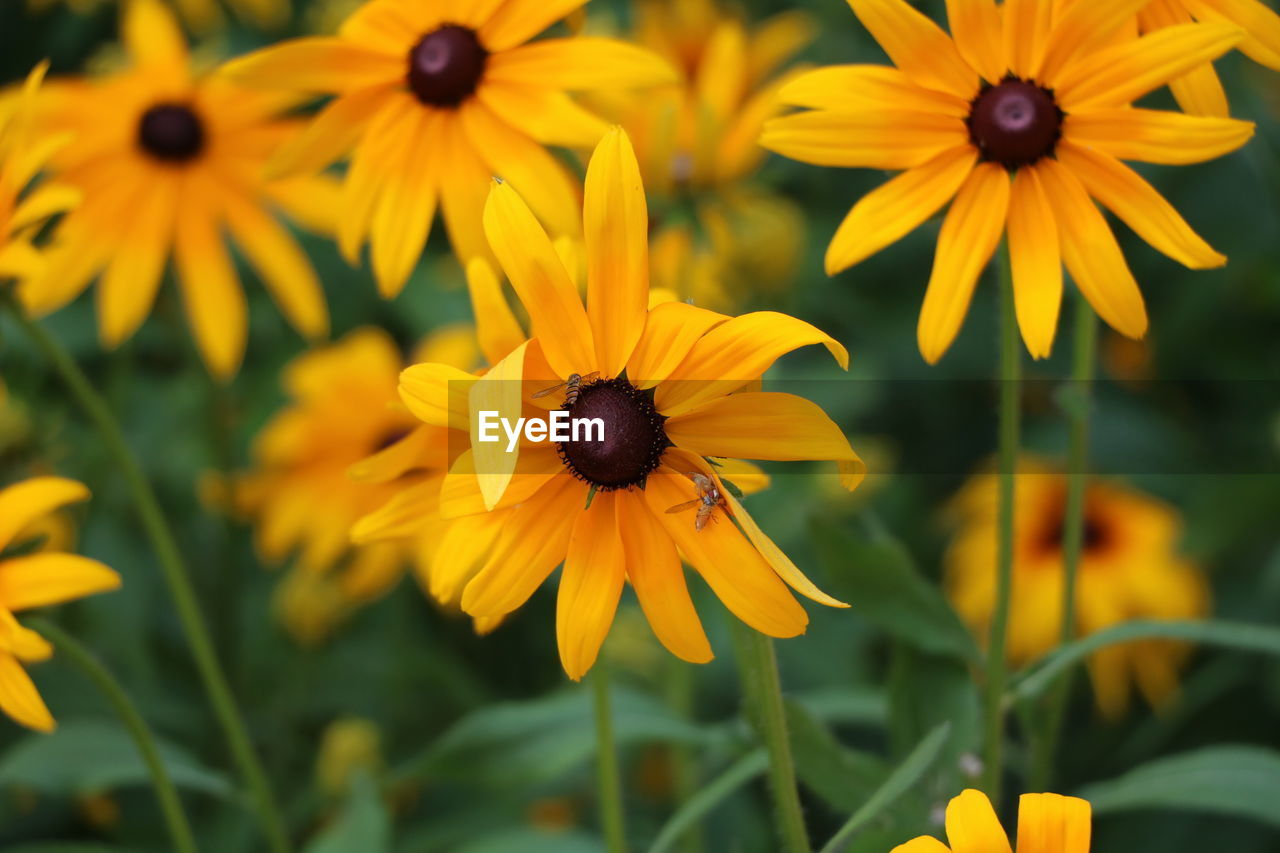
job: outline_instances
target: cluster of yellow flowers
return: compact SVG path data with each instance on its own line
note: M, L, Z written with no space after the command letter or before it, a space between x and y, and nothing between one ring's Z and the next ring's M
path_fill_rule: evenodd
M817 588L754 520L740 499L769 481L749 460L835 462L844 488L855 489L866 470L839 427L808 399L760 389L760 377L786 352L820 344L845 368L847 350L819 328L767 310L731 316L746 280L764 288L786 279L800 250L800 211L752 181L767 149L810 164L901 172L856 202L826 250L833 276L887 247L947 206L918 321L918 349L933 364L958 335L977 281L1003 239L1008 243L1018 327L1032 357L1050 354L1067 272L1102 320L1134 339L1148 329L1142 294L1098 205L1106 207L1156 249L1192 269L1226 263L1126 161L1189 165L1243 146L1254 125L1232 117L1211 62L1232 49L1280 69L1280 17L1253 0L947 0L950 34L904 0L848 0L893 65L851 64L804 71L783 68L813 35L809 19L790 12L753 27L704 0L639 4L632 40L578 33L543 35L586 0L370 0L355 7L333 34L284 41L209 70L194 63L179 20L162 0L122 0L123 67L95 77L43 80L43 68L5 102L0 130L0 270L29 314L56 312L95 282L101 341L110 348L130 338L147 318L171 259L198 352L218 381L234 378L247 351L248 307L227 242L234 243L292 326L312 343L329 336L328 308L314 267L281 217L334 240L354 266L365 249L380 294L391 299L413 278L438 212L467 279L476 325L437 332L405 362L386 333L367 327L297 358L283 376L291 403L257 437L254 471L220 484L224 505L255 520L259 551L272 563L299 554L279 606L297 637L318 642L349 609L390 589L408 566L428 594L492 630L561 566L555 629L565 673L578 680L592 667L628 582L660 642L681 659L703 663L713 656L681 568L689 563L736 617L769 637L798 636L809 620L793 592L830 607L846 606ZM1174 555L1171 513L1130 492L1099 486L1090 498L1079 629L1089 632L1133 616L1184 617L1204 613L1208 596L1198 575ZM84 557L38 553L0 559L0 706L17 721L46 730L53 722L18 662L46 658L50 647L9 613L114 587L119 577ZM1020 479L1018 612L1056 613L1061 595L1061 481ZM960 500L967 527L948 554L949 587L959 612L978 630L992 618L994 487L982 481ZM558 409L603 421L607 442L520 443L510 454L477 439L481 409L533 417ZM1170 692L1176 665L1163 646L1100 653L1091 668L1103 710L1122 709L1130 673L1153 701ZM1088 804L1043 794L1023 799L1020 850L1087 850ZM45 478L0 492L0 546L45 511L88 495L72 482ZM989 804L967 791L948 808L947 827L957 853L1010 849ZM1013 625L1009 655L1025 661L1055 646L1059 627L1039 616ZM240 0L227 7L266 27L288 17L288 3ZM218 3L179 0L187 23L199 30L220 13ZM1167 85L1185 112L1135 108L1134 101ZM591 151L583 180L552 149ZM1023 842L1048 825L1060 840ZM923 838L899 851L947 849Z

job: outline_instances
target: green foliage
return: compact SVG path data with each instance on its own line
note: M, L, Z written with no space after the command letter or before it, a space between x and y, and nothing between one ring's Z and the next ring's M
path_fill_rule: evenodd
M388 853L391 849L391 820L377 786L366 774L359 774L353 779L347 796L337 817L306 846L303 853L351 853L358 850L362 853Z

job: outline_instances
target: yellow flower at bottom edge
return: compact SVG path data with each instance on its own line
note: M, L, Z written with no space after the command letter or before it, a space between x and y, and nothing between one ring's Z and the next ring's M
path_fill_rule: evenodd
M23 530L64 505L89 499L89 491L78 482L56 477L38 477L0 489L0 709L21 725L41 731L52 731L56 723L22 665L47 660L54 650L39 634L21 626L13 615L17 611L57 604L116 588L121 584L119 575L99 562L73 554L49 552L22 553L26 544L20 538ZM6 548L19 553L15 556L6 553Z
M1227 260L1200 238L1166 200L1122 159L1171 164L1197 163L1236 150L1253 135L1252 123L1132 107L1132 101L1231 49L1245 34L1232 24L1192 24L1166 28L1140 38L1120 38L1145 0L1081 1L1056 14L1054 4L1040 0L948 0L951 35L903 0L849 0L850 6L898 67L859 65L835 66L806 73L784 88L780 96L788 103L813 109L769 121L760 143L778 153L816 165L901 170L900 174L859 200L839 227L825 255L827 272L834 275L907 235L949 202L916 331L923 359L933 364L947 351L963 323L977 281L1003 236L1007 234L1017 319L1027 350L1035 359L1050 355L1063 292L1063 265L1100 318L1129 337L1142 337L1148 324L1143 297L1108 223L1094 202L1101 203L1155 248L1192 269L1221 266Z
M440 553L433 573L445 596L460 592L462 608L475 617L500 618L520 607L561 563L556 635L565 672L577 680L591 667L612 622L624 584L629 580L654 631L668 649L688 661L705 662L713 655L687 589L681 558L689 562L736 617L765 634L785 638L803 633L809 619L786 585L825 605L844 606L815 587L759 527L723 480L716 459L836 460L848 489L860 482L864 467L835 423L817 405L792 394L750 390L778 357L803 345L824 344L843 366L848 355L840 344L808 323L770 311L730 317L674 301L648 308L647 210L638 166L627 136L616 128L599 144L588 166L583 217L587 278L586 305L543 228L510 184L495 183L483 219L490 244L531 319L534 339L523 341L481 377L440 364L416 364L401 375L401 398L422 421L466 433L469 443L444 480L438 507L468 534ZM534 418L565 407L574 419L600 418L606 440L522 444L516 454L477 439L478 412L510 407ZM576 393L536 396L576 375ZM696 521L701 496L713 506L703 524ZM701 492L694 474L715 487Z
M290 0L221 0L229 8L241 18L263 28L276 29L288 21L291 9ZM172 4L188 25L195 31L206 33L223 22L222 8L219 0L172 0ZM65 6L80 14L88 13L104 5L115 2L129 2L129 0L27 0L28 7L34 11L44 11L60 4Z
M1019 802L1016 847L1011 849L1008 837L986 795L974 789L967 789L948 803L945 816L945 825L949 846L930 836L922 836L894 848L891 853L1015 853L1089 853L1091 840L1091 806L1086 800L1052 793L1022 794Z
M1091 481L1085 494L1084 545L1077 575L1075 634L1081 637L1132 619L1191 619L1204 616L1209 610L1209 588L1200 570L1176 552L1182 524L1174 510L1148 495L1109 482ZM1028 664L1059 644L1063 587L1063 546L1066 478L1029 458L1021 462L1015 483L1015 551L1007 656L1014 665ZM985 473L972 479L957 498L954 507L959 528L944 557L946 593L962 618L979 637L987 637L994 604L997 531L997 477ZM1178 670L1189 650L1185 644L1168 641L1144 641L1108 647L1091 655L1087 666L1099 708L1108 717L1120 716L1127 708L1131 684L1135 684L1150 703L1159 705L1176 691Z
M114 347L130 337L149 313L172 254L190 326L204 360L213 374L224 379L237 371L244 353L248 324L246 300L223 235L228 231L291 324L310 339L328 335L328 315L323 292L307 255L274 215L280 209L306 227L323 231L331 228L337 200L336 183L322 177L265 181L261 174L269 157L300 128L299 122L274 117L289 104L281 99L239 89L221 78L196 75L191 68L186 43L170 11L158 0L130 0L122 9L121 35L132 65L102 78L51 82L41 94L41 124L53 132L69 132L71 141L56 152L50 166L60 180L84 193L82 203L60 222L44 271L19 283L18 296L34 314L47 314L73 300L101 273L96 292L100 335L105 346Z

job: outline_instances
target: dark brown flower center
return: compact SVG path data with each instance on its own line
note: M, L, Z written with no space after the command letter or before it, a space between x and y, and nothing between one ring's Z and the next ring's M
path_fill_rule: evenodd
M1008 76L998 84L984 88L973 101L967 122L972 142L979 150L983 160L1000 163L1010 170L1033 163L1052 153L1061 133L1063 114L1056 104L1052 92L1033 83Z
M163 103L152 107L145 112L138 124L137 135L138 144L149 155L160 160L173 163L180 163L192 160L204 149L206 138L203 122L190 106L179 103Z
M408 59L408 83L410 88L423 103L440 107L455 107L471 95L477 87L485 69L488 53L480 43L474 30L460 25L447 24L426 35L411 49Z
M1083 523L1082 556L1086 557L1097 554L1110 546L1114 539L1114 533L1110 524L1107 520L1100 518L1086 507ZM1066 529L1064 512L1059 512L1044 529L1041 545L1045 551L1061 554L1064 550Z
M638 390L625 379L615 378L582 385L575 404L564 407L574 419L599 419L603 425L603 441L582 440L561 442L558 447L561 458L574 475L601 490L607 491L643 484L650 473L658 467L664 449L670 445L663 427L665 417L656 412L650 392ZM585 429L579 434L584 437L591 434Z

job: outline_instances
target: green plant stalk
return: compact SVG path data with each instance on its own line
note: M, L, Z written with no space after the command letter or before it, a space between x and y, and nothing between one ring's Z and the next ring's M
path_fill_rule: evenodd
M811 849L800 801L782 697L776 657L771 639L731 617L730 623L748 713L768 752L770 787L774 802L782 848L787 853L810 853Z
M1090 403L1097 343L1097 317L1083 295L1079 295L1075 308L1070 398L1067 412L1069 428L1066 495L1063 526L1063 591L1059 645L1066 645L1074 639L1076 593L1078 572L1084 545ZM1043 729L1034 753L1030 777L1030 790L1046 790L1052 779L1052 767L1064 719L1071 686L1071 672L1067 671L1059 678L1047 699Z
M58 652L78 667L95 685L107 699L128 730L148 768L156 795L175 850L179 853L197 853L198 848L175 786L164 765L152 732L123 688L103 665L82 645L56 625L40 617L24 620L28 627L50 640Z
M600 657L588 677L591 684L597 743L597 766L601 821L609 853L626 853L626 846L621 777L613 729L607 662Z
M145 532L156 554L210 703L227 739L232 755L255 803L262 829L274 853L288 853L290 846L270 785L254 750L218 659L175 539L156 497L108 407L70 355L42 326L28 318L8 293L2 293L0 300L50 363L94 424L110 454L120 468Z
M694 682L691 664L672 656L668 656L664 669L663 687L667 703L682 719L690 720L692 715ZM690 748L684 744L671 744L669 748L671 757L673 780L673 790L676 808L680 808L698 792L699 786L697 767ZM695 824L683 836L680 843L683 853L701 853L706 849L701 827Z
M1002 742L1004 730L1003 696L1007 677L1005 654L1013 570L1015 477L1019 442L1020 396L1020 345L1014 304L1013 285L1006 244L1001 250L997 259L1000 281L1000 367L998 451L999 477L997 570L996 600L988 641L985 686L984 717L985 728L982 779L982 788L998 808L1002 770Z

